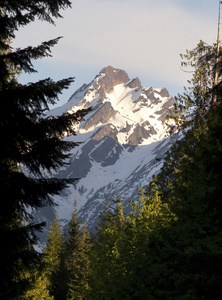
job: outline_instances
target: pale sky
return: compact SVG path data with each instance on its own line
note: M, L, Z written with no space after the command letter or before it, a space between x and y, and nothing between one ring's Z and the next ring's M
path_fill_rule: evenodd
M210 44L216 42L217 34L218 8L219 0L72 0L72 9L62 10L63 19L55 20L56 27L45 22L36 22L18 30L13 47L35 46L44 41L63 36L58 45L52 49L53 58L46 58L35 62L34 65L38 72L37 74L23 75L19 78L21 83L31 82L50 77L55 80L71 77L76 77L75 83L66 91L60 97L59 105L67 102L69 97L84 83L89 83L99 72L102 68L108 65L125 70L130 78L139 77L143 86L152 86L158 88L166 87L172 96L182 92L189 75L180 69L180 53L185 53L186 49L192 50L201 39Z

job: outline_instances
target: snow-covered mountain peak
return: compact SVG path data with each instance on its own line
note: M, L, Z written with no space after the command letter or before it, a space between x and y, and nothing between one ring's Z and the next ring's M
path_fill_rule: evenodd
M97 76L89 84L85 84L73 94L65 105L50 112L51 114L56 115L66 112L72 113L79 109L92 107L92 111L86 116L86 120L82 122L77 130L80 133L91 133L91 137L95 140L101 139L108 135L120 144L128 144L133 145L148 144L155 140L163 138L166 131L165 120L169 111L173 106L174 100L165 88L156 89L151 87L142 87L139 78L130 79L125 71L108 66L101 70Z
M157 124L159 121L164 122L166 116L174 101L165 88L161 89L157 89L150 87L142 87L141 83L138 77L130 79L126 72L123 70L107 66L101 70L97 76L88 84L85 84L78 89L70 98L68 102L59 108L54 109L49 113L52 115L59 115L67 111L72 112L82 108L93 107L93 112L89 115L91 117L102 108L101 112L104 116L103 120L97 120L97 125L102 121L102 124L109 122L113 124L114 120L122 123L121 128L126 121L140 124L148 119L157 119ZM86 127L89 128L90 123L87 123ZM116 116L121 115L121 120ZM81 124L82 129L85 125ZM94 127L95 122L92 122ZM111 121L111 114L113 119Z
M73 104L75 103L77 98L80 99L81 97L89 95L92 91L96 90L99 95L102 99L105 98L105 93L109 93L113 91L114 86L129 81L129 78L126 72L122 70L114 68L110 66L107 66L102 69L89 84L84 84L70 97L69 101Z
M98 74L89 84L85 84L72 95L67 103L60 107L50 111L48 115L60 115L66 112L72 113L79 109L92 107L91 111L79 125L75 128L77 135L65 137L70 141L81 142L72 152L72 156L67 167L59 171L57 176L64 178L76 177L81 178L75 185L71 186L54 200L59 204L58 212L60 217L68 221L71 215L74 199L78 200L79 216L87 221L89 227L93 228L104 200L111 201L118 192L124 202L137 197L137 190L149 183L152 177L159 169L162 163L160 159L164 157L166 151L173 142L174 137L167 138L167 132L169 128L165 121L170 109L173 108L174 100L169 94L166 88L143 87L138 77L131 80L125 71L108 66L101 70Z

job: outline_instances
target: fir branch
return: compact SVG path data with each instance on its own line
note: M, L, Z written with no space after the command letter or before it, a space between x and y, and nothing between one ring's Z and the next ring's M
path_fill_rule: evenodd
M18 66L25 72L30 73L37 72L33 67L33 65L31 61L31 59L38 60L36 59L41 59L45 57L51 57L51 47L52 47L57 44L59 40L62 37L57 37L57 38L44 42L40 45L36 47L34 47L30 46L23 49L18 48L15 52L13 52L6 54L0 56L0 60L3 61L7 60L11 62L16 66Z
M0 36L6 39L15 37L14 33L19 27L24 26L34 21L35 17L36 17L40 20L48 22L54 25L55 23L53 18L62 18L62 16L59 12L60 8L61 9L71 8L71 2L68 0L32 0L28 1L24 0L16 1L18 0L9 0L7 1L0 1L1 14L0 15L0 28L5 29L0 31L4 36Z

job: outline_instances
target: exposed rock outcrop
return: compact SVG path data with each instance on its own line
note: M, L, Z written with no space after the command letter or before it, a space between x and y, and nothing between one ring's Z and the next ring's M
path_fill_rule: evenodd
M122 70L113 68L114 67L108 66L107 65L100 73L101 77L98 81L99 86L100 85L104 92L109 93L111 93L116 85L129 81L129 78L126 72Z

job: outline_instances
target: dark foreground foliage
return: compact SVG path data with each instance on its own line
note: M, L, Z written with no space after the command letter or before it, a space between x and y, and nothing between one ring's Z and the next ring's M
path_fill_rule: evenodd
M39 258L33 246L36 242L35 232L42 229L43 224L33 224L31 217L31 211L47 205L54 205L51 196L57 194L75 179L60 179L42 175L46 173L50 174L58 168L64 165L69 156L69 152L76 144L62 140L64 134L75 134L72 127L81 121L88 110L83 110L71 115L67 114L57 117L45 117L45 111L49 109L49 104L55 104L61 91L69 86L74 78L68 78L55 82L49 78L37 82L24 85L18 82L18 73L23 72L32 73L37 71L33 68L32 60L50 56L50 48L58 43L59 38L44 42L36 47L28 47L24 49L11 49L10 44L19 28L28 24L37 18L54 24L54 19L61 17L59 11L70 6L71 2L67 0L11 1L0 1L0 97L1 101L0 124L1 147L0 152L0 192L1 196L0 225L0 235L1 239L0 248L0 299L18 299L26 290L29 284L29 280L23 273L34 268Z

